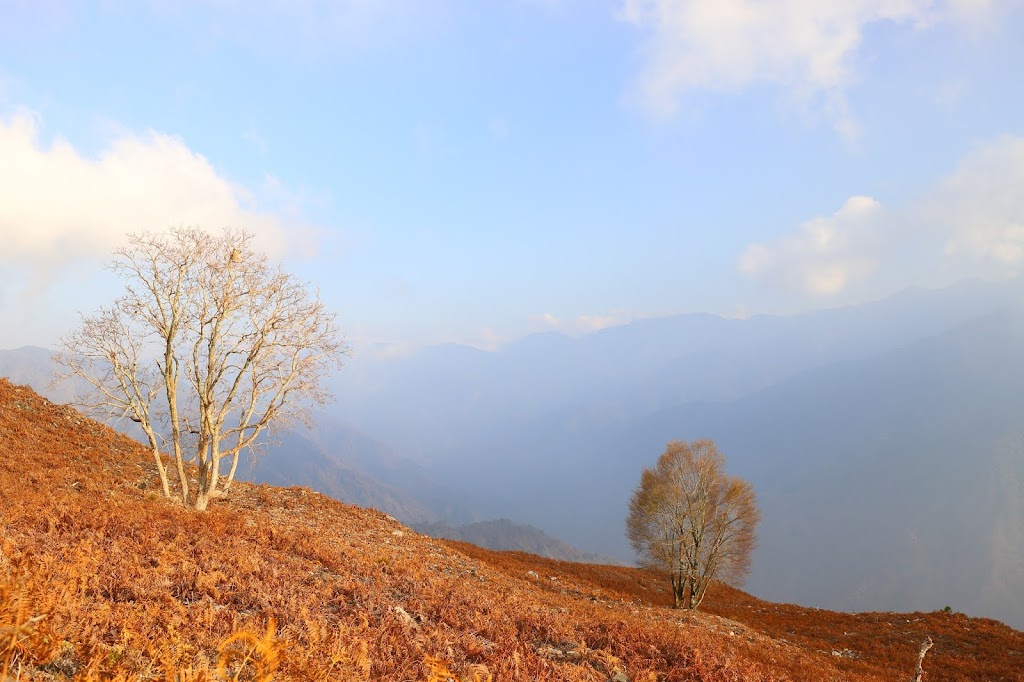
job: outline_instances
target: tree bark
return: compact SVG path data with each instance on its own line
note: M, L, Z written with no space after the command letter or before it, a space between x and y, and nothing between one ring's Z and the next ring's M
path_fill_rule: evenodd
M154 447L152 450L155 461L161 483L163 493L165 497L171 497L167 472L162 460L161 454L158 448Z
M204 511L207 509L209 501L209 497L204 487L199 485L193 507L196 511Z
M927 652L934 645L933 641L929 636L922 644L919 653L916 666L915 677L913 678L913 682L922 682L924 674L923 665L923 661Z
M231 486L233 482L237 468L238 463L239 461L240 453L237 449L232 456L232 463L223 487L225 493Z

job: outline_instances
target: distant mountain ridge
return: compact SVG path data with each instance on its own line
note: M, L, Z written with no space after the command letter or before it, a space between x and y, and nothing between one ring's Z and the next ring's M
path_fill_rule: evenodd
M365 432L418 461L432 465L465 459L465 450L485 450L496 431L569 410L582 420L627 422L677 403L734 400L806 371L848 359L867 357L943 332L973 318L1005 308L1024 297L1024 280L992 283L971 280L940 291L910 289L878 302L783 317L760 315L741 320L700 313L645 319L573 339L556 333L531 335L493 353L451 344L425 348L399 359L355 358L336 386L337 412Z
M76 385L70 381L58 386L53 385L55 366L52 361L53 351L35 346L25 346L15 349L5 350L0 348L0 376L5 377L18 384L29 385L52 401L60 403L68 403L75 394Z
M546 558L579 563L610 564L621 563L614 559L597 554L583 552L565 542L551 536L532 526L515 523L508 519L495 520L471 523L455 527L443 522L414 524L413 529L431 537L462 541L481 547L498 551L520 551Z

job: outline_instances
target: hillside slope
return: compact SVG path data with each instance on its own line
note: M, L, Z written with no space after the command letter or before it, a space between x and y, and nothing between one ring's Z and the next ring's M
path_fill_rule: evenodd
M276 442L268 443L264 449L266 456L244 458L237 475L242 480L279 486L305 485L336 499L361 506L377 508L409 524L430 522L444 519L462 522L474 519L461 504L451 502L459 497L433 481L430 475L415 463L336 417L322 412L314 415L315 431L284 431ZM36 346L8 350L0 349L0 377L6 377L15 383L28 385L47 398L56 402L73 402L77 393L88 389L84 382L72 379L53 385L53 377L60 368L52 361L53 351Z
M889 612L845 613L763 601L730 586L715 583L702 605L706 628L748 635L752 632L811 651L832 656L840 669L853 673L880 674L891 680L912 679L905 671L912 670L920 644L929 636L936 643L925 658L926 681L953 680L967 681L1024 680L1021 663L1024 658L1024 635L995 620L971 618L959 613L893 613ZM571 564L518 552L496 552L458 541L445 541L448 546L486 564L515 575L533 570L544 589L559 591L566 585L584 584L646 606L670 607L672 598L668 581L641 569L613 566Z
M468 546L448 545L416 534L383 514L341 504L309 490L238 484L207 513L196 513L160 498L148 453L133 441L0 378L0 656L10 659L8 674L19 680L215 680L242 669L237 679L334 680L880 680L906 676L923 631L938 637L934 660L955 654L984 672L984 679L1017 680L1024 636L994 622L934 616L888 619L884 626L862 618L857 628L889 629L882 657L872 648L841 655L813 635L815 623L846 627L844 616L817 611L809 622L793 610L794 625L758 631L758 618L740 608L732 621L712 614L688 615L659 606L658 577L635 569L568 564L524 570L516 561ZM930 680L971 678L936 666ZM748 610L778 608L741 596Z

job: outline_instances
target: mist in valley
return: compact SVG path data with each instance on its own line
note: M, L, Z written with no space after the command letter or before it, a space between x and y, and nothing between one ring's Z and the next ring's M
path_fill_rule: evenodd
M647 320L576 338L550 334L527 338L495 353L455 346L431 348L398 360L356 360L338 387L339 401L330 416L404 455L455 491L464 509L477 519L505 518L539 527L583 550L630 561L633 557L623 532L625 509L642 467L651 466L669 439L714 438L727 457L730 471L754 483L764 514L748 588L763 598L844 610L931 610L945 606L1024 625L1024 547L1021 482L1024 478L1024 367L1018 357L1024 342L1024 289L1017 280L1002 283L966 282L941 291L911 290L875 303L796 316L731 320L704 314ZM413 484L403 488L413 495L429 493ZM438 509L439 520L459 523L468 517L448 518Z

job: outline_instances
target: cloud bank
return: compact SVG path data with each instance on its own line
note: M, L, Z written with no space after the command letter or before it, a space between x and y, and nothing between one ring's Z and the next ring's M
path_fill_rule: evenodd
M738 258L738 270L769 288L793 291L812 296L836 296L876 272L905 267L896 256L902 251L911 251L924 258L923 266L945 275L946 281L965 276L1009 276L1024 273L1024 137L1004 136L977 148L961 161L955 171L906 205L884 210L877 200L862 196L851 197L833 215L814 218L769 242L750 244Z
M41 277L76 261L104 260L129 232L158 231L176 225L196 225L211 229L233 226L252 230L264 249L279 256L294 238L309 239L309 228L288 228L276 215L255 208L251 193L220 176L205 157L190 150L180 139L159 133L122 134L95 158L86 158L65 140L57 138L48 144L40 143L40 118L24 110L0 121L0 242L0 264L25 266Z
M936 225L948 235L944 250L948 257L1011 270L1018 273L1024 265L1024 137L1005 136L976 150L965 158L954 173L940 184L939 188L926 199L921 209L922 219Z
M739 268L741 272L774 287L792 290L815 296L830 296L842 292L852 280L863 278L878 266L877 260L871 253L876 237L876 223L883 209L877 200L864 196L855 196L848 199L841 208L830 216L814 218L800 225L794 233L782 236L770 244L751 244L739 258Z
M644 63L637 84L637 93L645 106L659 115L673 115L686 93L699 90L734 92L752 85L765 83L780 86L804 98L820 100L840 132L850 132L855 124L847 113L844 92L854 78L855 56L862 43L866 29L875 24L890 23L918 29L944 22L978 27L998 11L1009 11L1010 4L983 0L622 0L619 18L640 28L646 36L642 48Z

